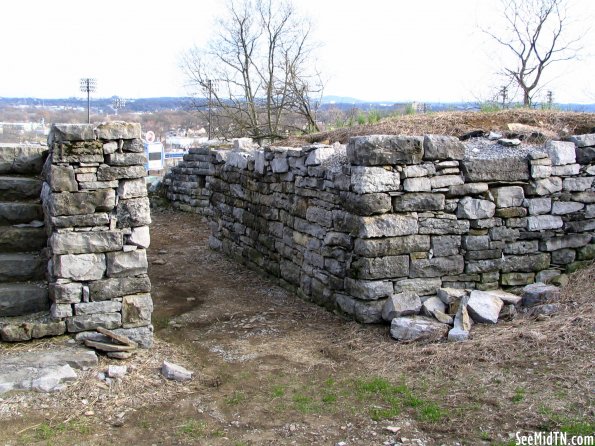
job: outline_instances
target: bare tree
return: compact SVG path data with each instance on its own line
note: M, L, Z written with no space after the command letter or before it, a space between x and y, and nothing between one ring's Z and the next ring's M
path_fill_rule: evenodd
M544 70L554 63L576 58L579 50L578 44L582 36L569 36L570 21L567 14L566 7L567 0L501 0L505 29L496 33L490 30L485 30L495 41L506 48L513 59L509 66L503 68L504 74L514 82L521 89L524 106L531 106L533 97L542 83Z
M323 92L319 74L311 67L314 47L310 41L310 23L299 15L289 2L279 3L272 0L229 0L225 17L218 20L215 34L205 48L193 48L186 53L182 62L182 67L190 83L204 99L196 104L201 109L211 108L211 124L216 121L219 133L225 136L250 136L258 140L272 140L284 138L289 131L317 129L315 114L318 102L313 97Z

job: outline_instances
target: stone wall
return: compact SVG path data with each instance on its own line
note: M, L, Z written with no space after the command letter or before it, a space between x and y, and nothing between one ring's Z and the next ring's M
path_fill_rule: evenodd
M152 338L151 315L152 311L151 286L147 273L148 266L146 252L150 242L149 226L151 222L149 203L144 177L146 159L142 142L139 124L116 122L96 125L87 124L57 124L52 127L48 140L50 154L45 164L42 200L47 231L49 255L48 276L52 319L64 323L66 332L75 333L92 330L100 326L125 335L146 347L150 346Z
M382 136L353 137L347 146L311 145L300 149L277 147L254 148L240 140L232 151L205 146L192 150L164 181L168 198L180 209L207 215L212 231L210 246L273 276L305 298L352 315L358 321L372 323L383 321L382 309L388 301L405 303L414 294L418 303L437 293L441 287L486 290L521 286L539 281L546 282L595 258L595 190L595 135L576 136L570 141L553 141L533 150L502 149L498 157L488 150L474 154L456 138L431 135L420 137Z

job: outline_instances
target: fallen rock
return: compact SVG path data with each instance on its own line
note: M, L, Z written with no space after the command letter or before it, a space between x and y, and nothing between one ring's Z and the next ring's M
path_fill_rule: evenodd
M462 299L460 303L454 320L453 327L448 334L448 340L454 342L463 341L469 338L472 322L468 312L467 307L469 297L467 296Z
M392 337L398 340L412 341L423 340L438 340L446 336L449 327L445 324L436 321L427 317L421 316L412 316L408 317L397 317L392 320L391 325L390 333Z
M131 352L108 352L107 355L110 358L123 360L124 359L128 359L134 355L134 352L130 351Z
M192 379L193 372L190 371L179 365L164 361L161 370L162 375L166 378L177 381L184 381Z
M434 316L434 311L438 310L443 313L446 311L446 306L440 298L435 296L433 296L426 299L422 304L422 310L423 314L430 317Z
M127 366L111 365L109 365L108 368L107 372L107 376L111 378L120 378L124 377L127 373Z
M94 349L106 352L125 352L130 351L135 349L135 347L131 346L115 344L106 342L95 341L90 339L85 339L85 345Z
M490 323L494 324L497 323L500 311L503 305L503 301L498 297L489 292L476 290L472 290L467 304L467 308L471 317L475 322L482 323Z
M123 345L126 345L134 347L138 347L138 344L126 336L118 334L110 330L106 329L102 327L97 327L97 332L104 335L113 340Z
M553 285L549 285L542 283L536 283L525 286L523 289L522 300L523 306L530 307L538 305L557 301L560 297L560 289Z
M421 310L422 304L419 295L413 292L401 292L403 293L394 294L388 298L382 309L382 318L386 321L392 321L394 318L409 315L417 314Z
M496 290L490 290L485 292L500 299L506 304L511 304L516 305L522 300L522 296L515 294L503 291L503 290L498 289Z
M560 312L562 306L558 303L551 303L549 304L543 304L534 306L530 308L529 313L532 316L538 316L542 315L547 316L551 316Z
M502 138L497 141L497 143L505 147L513 147L518 146L522 143L521 142L518 138L509 139L505 138Z
M517 311L515 305L511 304L506 304L508 305L504 305L499 315L499 320L505 320L509 321L514 319L517 315Z

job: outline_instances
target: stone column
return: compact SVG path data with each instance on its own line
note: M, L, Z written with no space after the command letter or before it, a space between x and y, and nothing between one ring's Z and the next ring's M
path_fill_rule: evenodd
M67 332L82 332L102 327L115 330L136 340L143 346L150 347L152 338L151 314L153 309L150 291L151 287L147 272L148 265L146 251L150 243L149 226L151 222L149 202L144 178L146 158L141 138L140 124L120 122L110 122L95 126L91 124L53 124L48 140L50 154L44 167L44 180L42 196L50 254L48 269L49 292L52 301L51 312L53 318L66 321Z

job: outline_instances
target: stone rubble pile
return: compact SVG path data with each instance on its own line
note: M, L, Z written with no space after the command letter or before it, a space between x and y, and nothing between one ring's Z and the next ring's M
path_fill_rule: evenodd
M151 315L153 307L150 293L151 287L147 272L146 249L150 244L149 226L151 219L144 177L146 160L139 125L113 121L96 126L89 124L57 124L52 127L48 140L50 152L44 167L44 181L41 193L48 240L49 260L48 268L49 294L51 301L50 315L54 329L52 334L77 333L98 328L119 329L132 339L142 332L143 346L149 345L152 337ZM31 334L21 326L14 325L5 340L16 341L31 339Z
M472 321L495 323L503 310L508 318L515 303L477 293L503 288L518 292L527 284L561 282L565 274L589 263L595 258L595 135L578 135L570 141L550 141L539 150L493 158L465 158L466 146L455 137L429 135L422 137L376 135L352 138L346 148L316 144L300 148L277 147L221 149L205 146L192 150L164 181L167 195L177 208L200 213L208 217L212 232L209 245L258 270L262 270L278 278L279 282L304 298L338 310L364 323L392 322L396 334L414 329L431 333L436 322L441 336L446 336L451 323L455 329L451 339L464 337ZM473 290L456 296L457 311L437 293L445 289Z

